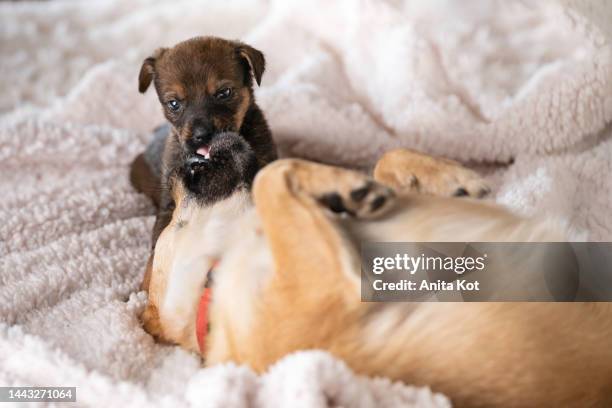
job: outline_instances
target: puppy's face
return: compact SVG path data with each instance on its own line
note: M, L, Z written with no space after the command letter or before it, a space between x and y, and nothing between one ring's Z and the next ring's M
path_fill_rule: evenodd
M161 48L143 62L139 77L139 90L144 93L152 81L153 82L166 117L175 129L181 145L185 153L200 154L206 158L209 154L211 141L214 135L223 132L238 132L253 98L252 89L252 77L259 85L265 66L265 60L261 52L245 44L212 37L198 37L178 44L172 48Z

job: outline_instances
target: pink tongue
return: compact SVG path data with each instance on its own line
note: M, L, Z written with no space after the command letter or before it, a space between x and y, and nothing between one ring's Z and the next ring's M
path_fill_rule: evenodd
M196 152L197 154L202 156L207 157L209 156L210 148L207 146L202 146L204 147L200 147Z

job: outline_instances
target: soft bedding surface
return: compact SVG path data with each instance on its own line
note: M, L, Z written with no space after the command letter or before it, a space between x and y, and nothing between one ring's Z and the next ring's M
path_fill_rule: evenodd
M604 0L528 1L397 0L377 1L218 1L82 1L0 3L0 184L0 385L78 386L78 403L93 406L342 406L346 407L393 406L446 407L449 400L431 390L355 375L342 362L321 351L305 351L286 357L261 377L244 367L230 365L201 369L198 358L175 347L155 344L139 325L137 317L147 298L138 288L148 254L153 208L146 198L131 189L127 176L130 160L146 146L152 128L164 121L154 93L138 95L136 78L142 60L157 47L172 44L195 35L210 34L241 39L264 51L269 64L256 95L284 154L366 168L385 150L402 145L464 161L486 172L494 187L493 199L524 215L546 215L565 221L578 237L591 240L612 239L612 144L610 122L612 115L612 63L610 45L612 5Z

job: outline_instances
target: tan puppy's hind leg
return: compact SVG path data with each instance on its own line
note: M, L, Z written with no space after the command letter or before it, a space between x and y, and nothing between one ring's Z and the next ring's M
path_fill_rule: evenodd
M301 213L314 209L318 214L323 207L334 213L361 218L373 218L382 214L392 206L395 196L394 190L376 182L367 176L358 172L296 159L278 160L265 168L257 176L254 187L255 204L264 223L280 224L278 218L284 218L284 225L292 228L296 223L300 227L308 227L299 219L293 217L294 213Z
M261 297L266 300L257 305L259 317L249 337L250 341L241 343L241 351L230 357L235 361L246 362L260 372L289 352L317 347L326 349L339 356L349 357L340 345L343 340L357 338L357 327L349 327L347 313L360 313L361 308L347 312L347 305L352 305L359 292L359 257L338 226L334 213L355 217L376 217L392 207L395 197L393 191L360 173L299 160L279 160L260 171L254 183L253 192L256 207L274 263L274 272ZM293 322L284 326L282 333L278 331L278 321ZM311 328L305 334L303 327Z
M312 269L327 269L323 265L333 262L337 257L338 248L342 243L342 239L332 219L322 210L326 208L333 213L363 218L370 218L381 214L393 205L394 191L357 172L295 159L277 161L267 166L258 174L253 187L254 200L273 254L277 263L277 269L286 266L292 268L297 264L307 267L312 264Z
M385 153L379 160L374 168L373 175L376 180L393 188L400 192L407 192L422 193L443 196L459 196L482 197L488 193L490 189L485 181L475 172L462 166L457 162L445 159L437 158L406 149L397 149Z

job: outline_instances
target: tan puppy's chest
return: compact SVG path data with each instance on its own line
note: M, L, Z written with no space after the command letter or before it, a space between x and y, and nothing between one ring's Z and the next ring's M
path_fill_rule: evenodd
M198 303L209 271L229 245L234 224L246 210L252 206L248 192L237 192L228 198L212 205L203 207L199 202L186 200L177 207L171 223L164 230L160 236L156 247L150 291L150 299L157 306L160 324L163 329L163 338L175 342L191 350L198 351L197 341L194 326Z

